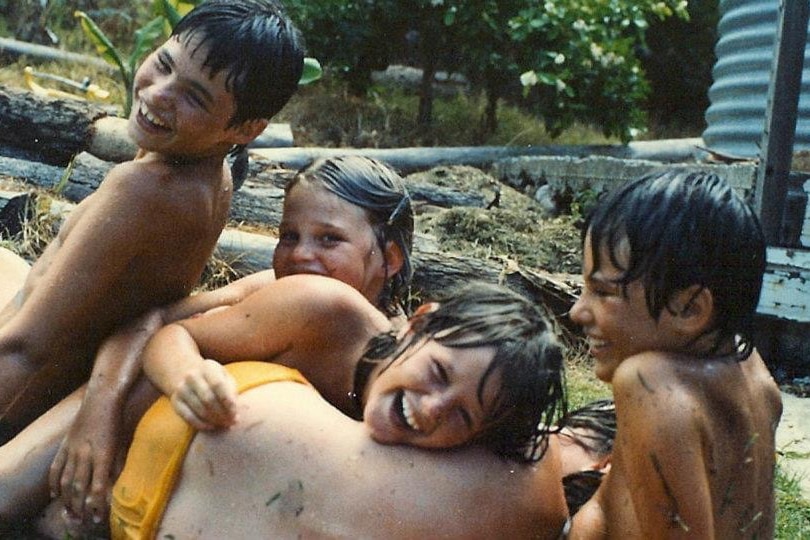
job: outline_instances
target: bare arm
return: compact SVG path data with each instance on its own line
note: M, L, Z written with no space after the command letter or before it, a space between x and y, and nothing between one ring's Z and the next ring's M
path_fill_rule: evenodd
M265 285L275 280L274 270L263 270L241 278L223 287L213 290L201 292L178 301L165 308L163 316L166 323L176 322L208 311L212 309L234 305L238 303Z
M207 359L224 363L245 360L273 361L298 369L323 392L335 394L353 370L354 364L369 337L389 327L387 319L356 291L347 285L332 279L315 276L292 276L270 283L238 304L215 313L169 325L159 332L149 344L144 352L144 371L161 392L171 397L178 414L195 426L228 425L234 420L235 387L223 369Z
M49 482L53 496L61 496L67 508L81 519L91 518L98 523L106 517L106 503L112 483L112 466L118 447L119 433L124 405L134 382L140 374L140 355L147 341L162 324L159 310L155 310L129 325L106 340L100 349L79 411L59 449L50 469Z

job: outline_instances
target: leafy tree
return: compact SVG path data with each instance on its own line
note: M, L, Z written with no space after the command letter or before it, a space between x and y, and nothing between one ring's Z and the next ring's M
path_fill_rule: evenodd
M345 2L325 0L289 0L288 5L298 14L313 53L329 64L338 65L351 81L353 91L362 92L369 86L371 69L383 69L393 57L402 55L407 30L416 30L419 35L419 62L423 70L419 115L420 125L430 122L433 76L438 69L460 70L487 92L487 107L482 128L489 133L497 127L497 101L519 83L523 87L527 105L542 117L549 132L554 136L577 120L600 125L605 133L629 140L645 125L644 101L650 89L637 54L644 46L649 22L674 16L688 18L686 0L582 0L575 2L564 0L364 0Z
M637 53L645 44L645 35L650 19L662 19L674 15L687 19L687 2L682 0L582 0L575 4L558 0L547 0L542 6L535 1L510 21L509 32L518 46L518 63L530 68L521 75L521 81L534 108L543 116L547 129L555 135L575 121L582 120L600 125L605 135L615 135L626 141L634 137L647 123L642 105L650 90Z

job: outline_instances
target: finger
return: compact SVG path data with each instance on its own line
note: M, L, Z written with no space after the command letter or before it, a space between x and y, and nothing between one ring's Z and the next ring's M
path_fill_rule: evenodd
M71 485L72 492L70 497L69 510L75 515L83 519L85 516L84 507L84 503L88 493L90 481L92 473L92 451L89 445L84 444L79 449L76 456L73 478Z
M212 412L208 403L201 397L199 388L187 386L177 393L178 402L185 409L178 409L178 413L194 425L201 422L208 424L213 424L216 420L215 416Z
M171 398L171 401L175 412L186 422L196 429L201 430L209 430L215 427L200 417L195 412L185 401L176 394Z
M237 385L235 379L221 367L220 373L216 375L209 381L211 390L215 399L212 403L216 415L228 424L232 423L235 417L236 409Z
M102 523L106 517L106 508L105 506L111 486L110 469L111 471L111 461L106 454L97 458L94 464L92 478L89 493L85 500L85 517L88 517L96 524Z
M66 449L67 457L59 480L60 498L67 509L70 508L70 499L73 491L72 484L75 471L75 458L70 449Z
M49 469L48 482L50 489L50 495L52 499L60 496L61 492L61 486L60 484L63 472L67 459L67 452L63 441Z

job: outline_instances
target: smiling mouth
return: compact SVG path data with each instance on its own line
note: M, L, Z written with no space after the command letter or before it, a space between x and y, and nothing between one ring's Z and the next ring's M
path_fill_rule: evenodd
M149 124L155 128L159 129L168 130L169 126L163 121L152 113L144 103L140 101L139 112L142 118L146 120Z
M395 400L395 411L397 416L406 427L413 431L421 431L421 427L408 403L404 398L404 391L400 390Z

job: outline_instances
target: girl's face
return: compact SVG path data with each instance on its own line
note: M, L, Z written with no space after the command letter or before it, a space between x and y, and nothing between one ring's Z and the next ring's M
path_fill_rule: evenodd
M274 253L273 266L277 278L297 274L314 274L332 277L344 282L358 290L372 303L377 305L386 277L385 261L365 211L361 208L342 199L319 185L302 179L289 190L285 197L282 220L279 229L279 241ZM392 273L396 270L388 269Z
M492 362L495 352L495 347L452 348L431 339L417 344L380 373L369 385L364 410L364 420L374 441L384 444L401 444L429 448L446 448L461 445L475 438L486 426L499 391L501 378L497 370L489 374L484 381L484 374Z
M191 55L196 43L194 39L187 45L172 37L146 59L135 75L132 110L128 123L128 130L131 137L138 146L147 150L185 157L204 157L212 153L212 148L221 153L240 140L240 126L227 127L235 111L235 102L232 94L227 91L225 85L226 72L222 71L212 78L209 69L203 67L206 50L201 48Z

